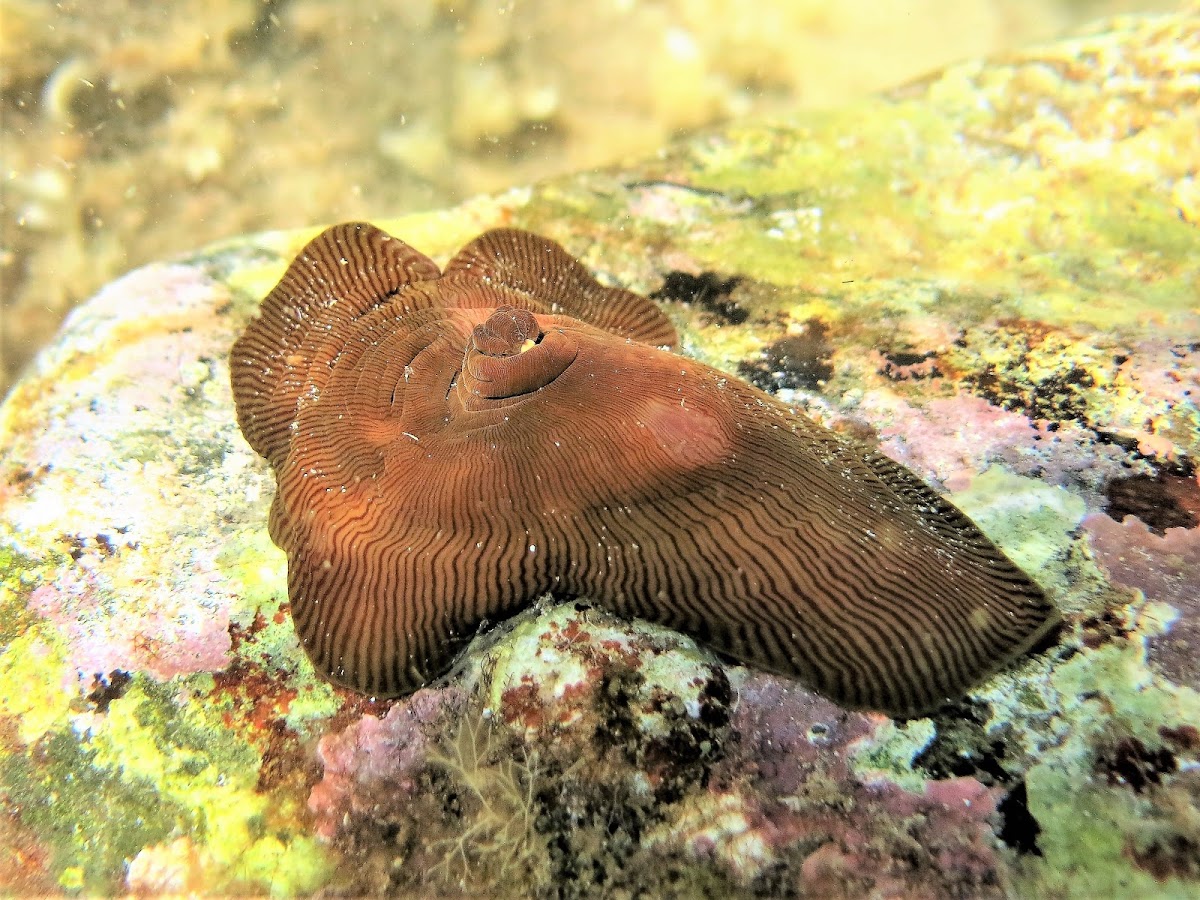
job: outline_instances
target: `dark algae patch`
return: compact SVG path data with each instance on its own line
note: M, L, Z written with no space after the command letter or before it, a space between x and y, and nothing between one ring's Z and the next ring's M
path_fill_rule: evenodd
M757 356L738 364L738 374L759 388L770 393L783 389L819 390L833 374L831 362L833 351L827 326L818 319L806 321L803 332L778 339L759 352Z
M741 280L738 276L723 277L709 270L698 275L675 271L667 274L660 289L650 294L650 298L662 301L673 301L696 305L713 316L722 324L739 325L747 321L750 314L729 296Z

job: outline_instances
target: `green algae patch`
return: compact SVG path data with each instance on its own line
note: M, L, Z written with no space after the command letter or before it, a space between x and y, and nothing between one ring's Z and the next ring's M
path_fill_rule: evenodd
M1057 200L1013 222L1024 236L993 234L992 241L1003 240L1025 260L1018 267L1037 290L1026 291L1022 314L1043 323L1075 328L1085 324L1119 335L1138 335L1166 320L1197 322L1195 283L1200 276L1200 230L1181 219L1166 197L1140 179L1117 175L1107 166L1102 170L1074 174L1074 178L1050 181L1039 189L1039 193L1052 192Z
M1166 195L1148 189L1145 180L1113 172L1111 166L1095 167L1086 178L1076 182L1081 209L1078 223L1081 229L1092 231L1112 250L1137 254L1143 257L1155 257L1161 269L1186 269L1195 274L1197 267L1195 261L1200 253L1200 229L1183 220ZM1194 293L1188 300L1195 303Z
M296 696L290 703L284 716L286 725L303 737L311 737L321 730L325 722L339 710L341 701L331 684L319 676L309 662L306 667L306 682L297 692Z
M853 750L851 765L854 772L864 780L883 779L890 781L907 790L919 793L923 791L928 776L914 767L914 761L936 736L937 728L931 719L916 719L900 724L889 719L879 726L871 736L862 739Z
M695 238L685 242L688 251L703 265L712 269L734 271L737 275L780 287L784 287L812 278L814 272L820 269L824 254L805 247L799 237L794 241L774 236L768 223L759 218L748 218L743 221L716 225L702 238Z
M1076 779L1087 775L1040 765L1025 777L1030 811L1043 828L1037 840L1047 864L1026 864L1026 874L1015 879L1025 896L1048 896L1086 900L1099 897L1122 898L1156 898L1160 900L1195 900L1195 885L1175 878L1162 881L1130 865L1128 855L1135 847L1130 833L1139 829L1134 823L1147 812L1146 805L1114 791L1081 789Z
M1022 568L1035 573L1046 571L1065 558L1073 539L1072 534L1086 513L1086 504L1081 498L1061 488L1045 484L1035 479L1016 475L994 465L974 478L967 489L953 494L952 501L972 518L993 541Z
M138 678L124 696L112 702L104 715L96 719L86 740L88 771L145 800L152 809L170 811L171 826L194 836L206 862L206 875L212 889L247 881L278 895L311 890L328 874L324 855L311 853L307 839L267 831L275 805L270 796L256 791L260 759L255 749L224 726L220 704L176 704L174 688ZM154 834L137 831L138 850L160 839L171 829L157 829Z
M299 666L302 654L284 606L287 595L287 563L285 554L272 543L265 527L239 530L219 553L216 562L229 590L241 600L231 617L231 622L237 630L239 659L256 662L270 669L293 670Z
M802 125L744 125L690 146L691 185L749 199L748 209L682 232L678 239L701 263L782 287L808 282L833 287L842 283L910 273L913 260L942 243L942 237L917 224L931 218L914 204L914 192L904 184L919 179L931 146L954 147L951 125L914 107L875 100L843 111L814 114Z
M205 837L205 846L219 864L231 865L252 841L252 830L261 826L267 798L254 793L258 757L253 748L230 733L219 719L205 720L207 707L192 704L182 708L176 706L167 688L138 679L124 697L112 702L106 715L93 728L90 743L96 752L94 763L118 773L127 782L146 785L161 797L187 811L195 829Z
M930 90L935 98L941 84L971 87L975 99L938 104L875 100L840 111L809 115L802 124L738 125L689 146L679 163L689 168L689 185L749 201L738 215L721 215L681 231L676 238L700 263L784 287L803 282L831 285L921 274L927 278L951 278L1008 298L1017 315L1069 328L1085 325L1138 336L1160 318L1181 316L1197 323L1194 285L1200 274L1200 231L1182 218L1165 185L1139 166L1116 172L1106 157L1084 157L1064 169L1043 162L1044 148L1021 144L1029 135L1000 141L980 115L980 90L1003 94L1004 85L980 88L978 66L962 66L945 74Z
M1026 754L1034 754L1044 741L1046 724L1056 713L1055 704L1057 699L1049 685L1049 675L1053 662L1047 655L1030 657L1012 664L970 691L970 696L985 704L990 713L983 730L990 735L1002 735L1006 740L1019 745Z
M1081 712L1081 717L1070 716L1076 723L1076 734L1094 732L1101 728L1119 730L1146 742L1158 742L1160 727L1200 722L1200 695L1188 688L1172 685L1153 672L1145 661L1145 641L1166 633L1177 613L1169 604L1138 601L1117 612L1117 621L1123 620L1132 631L1130 639L1110 642L1092 654L1079 654L1055 670L1051 683L1063 696L1062 709ZM1088 698L1080 705L1075 698Z
M740 124L726 129L721 135L690 145L691 162L695 168L689 182L697 187L761 199L793 194L810 197L822 196L850 208L864 195L879 195L885 204L891 179L903 154L950 140L954 125L918 106L873 99L843 109L810 113L802 126L787 124Z
M300 649L290 617L284 609L287 592L286 574L287 566L285 554L274 545L263 527L242 530L235 534L218 556L217 563L230 591L242 599L237 609L231 616L231 621L238 630L239 645L237 653L240 659L258 664L269 670L280 670L290 674L302 669L306 658Z
M0 783L9 809L19 811L21 824L38 835L51 855L51 866L63 888L101 895L118 893L125 864L145 846L164 839L176 829L189 827L193 822L188 810L160 794L150 782L125 779L120 772L96 763L97 750L71 730L54 732L39 741L36 751L0 758Z
M217 565L233 590L242 597L247 607L258 608L277 602L287 591L286 573L287 569L286 555L270 539L264 519L262 526L242 529L232 535L217 556Z
M47 563L39 564L19 552L0 544L0 645L7 645L36 625L38 617L27 609L28 595L40 581L42 569Z
M1025 775L1029 810L1042 828L1037 841L1043 857L1024 862L1018 884L1020 894L1087 899L1094 896L1181 898L1194 897L1195 884L1175 877L1160 877L1130 862L1164 856L1197 837L1179 832L1186 819L1172 818L1170 805L1160 804L1157 792L1169 790L1170 771L1150 776L1145 784L1131 783L1111 767L1114 757L1163 746L1164 735L1200 722L1200 695L1188 688L1172 685L1148 669L1144 641L1163 632L1172 614L1164 604L1136 603L1122 611L1132 632L1129 639L1118 639L1090 653L1080 653L1054 671L1051 682L1060 695L1060 742L1040 753L1038 763Z

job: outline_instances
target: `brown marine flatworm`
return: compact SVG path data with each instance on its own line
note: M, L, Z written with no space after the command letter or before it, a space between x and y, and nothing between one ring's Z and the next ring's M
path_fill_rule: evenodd
M793 676L843 704L906 715L930 709L1026 651L1056 624L1058 614L1039 588L959 511L902 466L819 425L726 373L672 353L676 331L654 303L627 291L603 287L557 244L527 232L495 229L470 242L441 272L429 258L371 225L352 223L329 228L299 254L232 350L232 380L240 426L253 448L271 462L279 484L268 523L273 540L288 553L291 612L302 644L318 670L336 682L380 696L410 692L446 670L483 620L507 617L546 592L589 598L618 614L669 625L745 663Z

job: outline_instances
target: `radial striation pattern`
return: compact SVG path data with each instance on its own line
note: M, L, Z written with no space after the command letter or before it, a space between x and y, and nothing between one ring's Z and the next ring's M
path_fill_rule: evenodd
M272 463L279 483L270 518L271 538L288 553L291 611L301 642L317 668L336 682L380 696L410 692L445 671L482 621L507 617L547 591L590 598L622 615L662 622L746 663L795 677L843 704L907 715L931 709L1030 648L1057 623L1057 613L1038 586L999 551L968 518L897 463L831 432L727 374L669 352L677 337L668 319L649 300L601 285L555 242L510 229L486 232L462 250L442 272L423 254L369 225L352 223L328 229L301 252L232 350L232 379L240 425L252 447Z

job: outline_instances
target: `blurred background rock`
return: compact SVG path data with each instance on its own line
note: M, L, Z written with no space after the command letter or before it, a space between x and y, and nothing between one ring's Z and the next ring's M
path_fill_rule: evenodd
M747 5L729 0L606 0L578 5L552 0L398 0L361 4L324 0L177 0L169 3L0 1L0 164L0 396L72 307L124 270L236 233L411 211L450 204L468 195L649 153L675 136L731 117L834 105L906 81L954 61L1053 37L1091 19L1124 12L1174 8L1172 0L800 0Z

